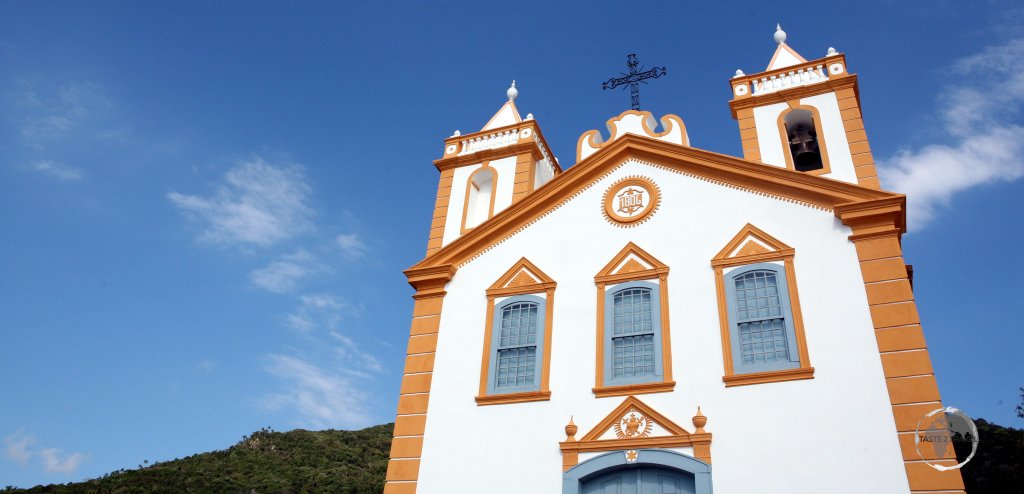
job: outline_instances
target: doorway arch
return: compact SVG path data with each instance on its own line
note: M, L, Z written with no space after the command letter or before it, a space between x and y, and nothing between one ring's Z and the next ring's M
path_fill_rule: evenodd
M585 492L601 492L593 489L600 487L602 482L622 482L633 486L620 492L632 494L670 493L674 490L680 494L685 494L688 490L695 494L711 494L711 465L692 457L671 451L651 449L642 449L637 451L636 461L627 461L625 452L617 451L600 455L579 464L564 473L562 494L585 494ZM668 485L667 490L657 490L654 486Z

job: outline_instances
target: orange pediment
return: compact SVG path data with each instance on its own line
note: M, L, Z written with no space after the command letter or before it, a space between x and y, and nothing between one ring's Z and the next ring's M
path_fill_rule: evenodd
M597 282L610 282L637 279L644 279L655 278L668 272L669 267L632 242L629 242L623 249L619 251L607 265L594 277Z
M524 257L515 264L508 270L493 284L487 290L487 295L506 295L541 292L555 288L556 282Z
M760 229L748 223L727 244L712 260L712 264L717 266L742 262L754 262L787 256L793 254L793 248L784 243Z

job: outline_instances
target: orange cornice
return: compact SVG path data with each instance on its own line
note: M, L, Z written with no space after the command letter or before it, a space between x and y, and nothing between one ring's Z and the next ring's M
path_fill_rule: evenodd
M833 208L836 216L846 225L851 227L854 233L849 239L854 240L876 236L900 235L906 231L906 197L902 195L894 195L893 197L838 205Z
M450 264L438 264L419 267L413 267L403 272L407 277L407 282L417 290L417 295L429 295L444 294L444 287L453 277L456 271L455 267Z
M626 134L566 171L550 182L416 264L413 269L443 264L458 265L472 258L548 212L629 158L635 158L653 162L664 168L710 181L779 197L783 200L805 203L820 208L831 209L837 205L902 196L849 183L802 173L690 147L682 146L632 134Z
M736 120L738 110L763 106L770 104L781 103L849 88L853 89L859 108L860 104L857 76L853 74L838 76L832 76L828 79L816 83L792 87L754 96L740 97L729 101L732 117ZM736 86L736 81L732 81L732 85Z

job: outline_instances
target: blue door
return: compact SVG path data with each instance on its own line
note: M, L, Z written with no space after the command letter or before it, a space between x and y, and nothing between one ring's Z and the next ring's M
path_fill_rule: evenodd
M617 470L602 474L582 482L581 494L695 494L695 481L693 475L688 473L670 469L654 467L637 467Z

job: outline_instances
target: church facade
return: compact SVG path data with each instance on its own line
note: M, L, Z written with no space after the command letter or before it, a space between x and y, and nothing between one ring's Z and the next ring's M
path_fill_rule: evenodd
M692 148L682 119L631 110L609 119L607 137L595 129L579 137L575 164L564 171L555 160L535 119L518 114L514 83L503 106L479 132L446 138L441 158L433 162L441 174L425 259L405 272L414 290L414 308L385 490L386 494L521 493L681 493L964 492L959 472L930 466L956 464L952 451L917 448L914 430L922 416L942 406L899 241L905 230L905 196L881 189L861 117L857 77L848 71L845 56L830 48L824 58L807 61L785 43L785 32L776 31L777 52L764 72L732 77L730 109L739 126L743 158Z

